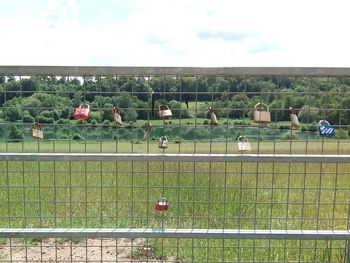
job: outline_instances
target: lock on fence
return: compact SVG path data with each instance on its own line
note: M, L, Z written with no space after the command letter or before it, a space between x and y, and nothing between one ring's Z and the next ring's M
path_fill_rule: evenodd
M164 148L162 149L168 148L168 138L166 136L162 136L161 138L160 136L159 143L159 148Z
M271 115L269 111L269 107L266 104L262 103L257 103L254 107L254 122L257 123L267 124L271 122Z
M120 111L118 107L113 107L113 117L116 124L118 126L122 125L122 120Z
M149 122L145 128L144 133L143 140L149 140L151 135L152 124L150 123Z
M90 106L87 104L82 104L77 108L76 109L73 116L74 116L75 119L82 119L87 120L89 118L90 114Z
M163 198L158 199L155 206L155 210L158 211L167 211L169 207L169 204L166 198L162 197Z
M142 253L143 255L147 255L152 254L154 250L152 245L149 243L147 243L143 245L142 249Z
M292 107L290 107L289 110L289 112L291 120L291 127L294 129L299 129L300 127L299 121L297 116L295 112L295 109Z
M37 122L36 122L32 124L32 136L35 138L39 139L43 139L43 133L41 124L40 124Z
M321 137L334 137L336 133L334 128L328 121L324 120L320 120L318 126L319 133Z
M241 136L238 137L237 141L237 145L238 151L251 151L251 146L247 138L247 137L241 135Z
M213 107L209 107L210 117L210 125L217 126L218 124L217 117L212 108Z
M163 104L159 106L159 117L162 118L168 118L172 116L172 112L167 105L165 105Z

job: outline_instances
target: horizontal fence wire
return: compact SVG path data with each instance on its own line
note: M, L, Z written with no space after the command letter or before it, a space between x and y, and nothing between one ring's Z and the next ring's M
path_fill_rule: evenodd
M117 67L44 67L0 66L0 261L7 262L285 262L349 262L350 130L350 68L235 68ZM267 104L271 123L258 123L255 106L259 103ZM89 104L90 112L86 119L73 117L78 107ZM335 134L321 135L320 120L327 120ZM239 136L247 137L250 148L246 151L239 150ZM161 118L160 105L167 105L172 113L171 117ZM299 120L299 128L291 127L290 106ZM114 106L118 109L121 123L117 123ZM42 130L42 139L34 138L34 130L37 137ZM35 123L40 123L40 130L33 128ZM166 137L165 148L161 139Z

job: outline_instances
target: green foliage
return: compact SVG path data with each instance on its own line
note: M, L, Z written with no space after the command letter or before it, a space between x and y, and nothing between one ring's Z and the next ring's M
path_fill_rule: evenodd
M132 122L136 121L136 120L138 116L138 114L134 108L129 108L125 113L125 120L128 122Z
M300 121L306 123L311 123L315 121L318 121L320 117L320 112L319 108L310 106L308 105L304 105L300 110L298 116Z
M54 119L52 118L47 118L43 116L39 115L36 119L37 122L42 123L54 123Z
M23 139L23 135L21 131L16 125L12 125L9 130L8 136L8 140L9 139L14 142L18 142L22 140Z
M72 138L74 140L83 140L83 138L79 133L75 133Z
M336 137L339 139L348 139L349 137L348 131L345 129L337 129L336 133Z

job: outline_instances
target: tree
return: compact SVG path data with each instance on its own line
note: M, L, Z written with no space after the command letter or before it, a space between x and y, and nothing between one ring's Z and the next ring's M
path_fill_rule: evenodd
M318 120L319 118L320 111L319 108L313 107L308 105L304 105L300 110L298 116L301 122L307 123L311 123Z
M125 116L125 120L129 122L133 122L136 121L136 120L138 116L138 115L135 109L134 108L130 108L126 111Z

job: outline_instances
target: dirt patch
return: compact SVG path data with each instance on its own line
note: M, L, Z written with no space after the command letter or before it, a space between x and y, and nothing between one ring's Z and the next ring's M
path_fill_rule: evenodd
M46 239L39 242L21 241L13 240L0 246L0 261L3 262L85 262L178 262L175 257L163 257L161 258L154 253L150 253L147 255L143 255L143 248L144 240L140 239L136 239L132 241L124 239L95 239L73 240Z

